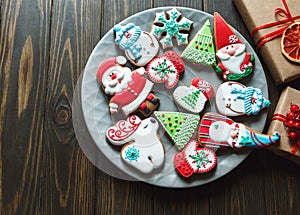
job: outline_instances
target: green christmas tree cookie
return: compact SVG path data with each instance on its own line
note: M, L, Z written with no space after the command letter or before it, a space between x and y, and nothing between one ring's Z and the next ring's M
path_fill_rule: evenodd
M205 23L188 45L181 55L182 58L193 63L208 65L215 66L216 64L215 53L215 49L213 41L213 38L210 26L210 22L208 19Z
M160 122L170 137L171 139L179 150L183 149L184 147L189 141L194 133L196 129L200 119L199 115L190 114L178 112L155 111L154 113L156 117Z

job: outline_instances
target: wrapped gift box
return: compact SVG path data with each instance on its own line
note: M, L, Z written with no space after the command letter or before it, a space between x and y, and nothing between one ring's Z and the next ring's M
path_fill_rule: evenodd
M263 59L273 77L275 84L278 85L284 82L289 82L295 79L300 77L300 64L294 63L288 60L281 52L281 36L268 42L260 48L260 52ZM274 10L277 8L284 8L282 0L264 0L262 5L262 0L233 0L250 33L257 27L270 23L277 21ZM298 0L286 0L287 5L290 10L292 16L300 15L300 4ZM254 36L253 38L256 44L261 37L265 35L278 29L278 26L259 30ZM300 22L300 20L296 21Z
M292 160L300 165L300 147L295 153L295 154L292 153L292 149L293 145L289 139L288 136L289 131L282 121L278 120L277 121L275 116L274 118L273 116L273 120L272 120L268 129L268 133L271 133L275 131L279 131L281 135L279 143L277 145L270 147L271 150L277 154L278 154ZM274 116L277 114L281 114L285 116L289 111L290 113L290 104L296 104L300 107L300 91L297 90L290 87L286 87L283 91L279 99L278 103L274 112Z

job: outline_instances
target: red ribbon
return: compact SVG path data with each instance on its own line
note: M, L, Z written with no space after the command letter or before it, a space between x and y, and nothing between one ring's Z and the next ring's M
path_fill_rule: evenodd
M289 112L285 115L281 114L277 114L279 113L273 115L272 120L277 120L283 122L284 125L289 129L289 133L288 136L291 142L293 143L291 151L292 154L296 154L297 151L300 146L300 131L299 127L296 126L295 123L300 123L300 110L298 106L293 104L291 104L290 112ZM290 136L291 133L295 133L296 136L292 137L292 135ZM292 106L296 107L297 110L293 110Z
M283 6L284 4L284 9L282 8L276 8L275 11L275 17L280 17L284 18L284 19L270 23L257 27L251 32L251 33L252 38L256 32L262 29L268 28L272 27L277 26L278 29L261 37L257 42L257 46L258 50L260 48L266 43L278 37L282 36L283 33L288 26L293 23L298 19L300 19L300 15L296 16L292 16L288 6L286 2L286 0L282 0Z

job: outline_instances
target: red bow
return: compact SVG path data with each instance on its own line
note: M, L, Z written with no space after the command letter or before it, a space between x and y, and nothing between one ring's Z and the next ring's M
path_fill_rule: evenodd
M251 32L251 36L253 37L255 33L259 30L276 26L280 29L278 29L261 37L257 42L257 46L258 50L260 48L266 43L278 37L282 36L283 33L288 26L293 23L298 19L300 19L300 15L296 16L292 16L290 11L286 2L286 0L282 0L283 6L284 4L284 9L282 8L276 8L275 11L275 16L284 18L284 19L274 22L270 23L257 27Z

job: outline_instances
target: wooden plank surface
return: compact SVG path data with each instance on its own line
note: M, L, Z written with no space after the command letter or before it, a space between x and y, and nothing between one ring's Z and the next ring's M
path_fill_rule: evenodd
M220 1L216 0L191 1L133 0L88 0L84 1L76 0L57 1L45 0L0 0L0 164L0 214L300 214L300 167L293 162L277 156L266 150L254 151L242 164L225 176L204 186L186 189L173 189L157 187L141 182L132 182L114 178L98 170L86 157L80 148L75 136L72 121L72 99L77 81L83 70L91 51L104 34L120 21L138 12L154 7L174 5L194 8L211 13L217 11L253 44L245 26L231 0ZM271 101L276 103L280 90L275 87L268 72L267 77Z

